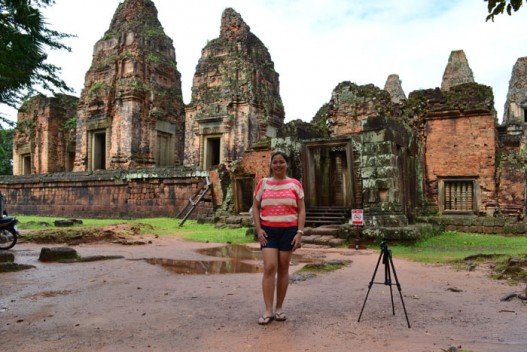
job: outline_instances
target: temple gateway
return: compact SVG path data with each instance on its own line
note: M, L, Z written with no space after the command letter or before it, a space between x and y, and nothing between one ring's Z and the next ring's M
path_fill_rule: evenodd
M350 210L359 208L364 214L363 234L374 237L395 238L413 238L423 229L422 220L462 231L496 233L527 232L523 223L526 207L525 151L527 144L527 57L519 58L513 68L502 123L498 124L492 88L476 82L464 52L456 49L450 53L440 87L414 91L406 95L397 74L389 75L383 88L343 81L330 93L331 99L316 112L310 122L299 120L284 123L284 109L280 95L279 78L269 51L234 9L226 9L221 16L219 36L205 44L194 73L191 102L183 104L181 84L173 41L165 33L152 0L125 0L118 6L108 29L94 45L92 65L86 73L81 97L58 95L54 97L34 96L20 107L14 143L14 176L0 176L0 191L6 195L11 214L70 217L123 218L190 216L236 226L251 225L247 215L256 182L269 175L270 154L278 149L289 155L291 175L304 184L309 227L330 225L350 234Z

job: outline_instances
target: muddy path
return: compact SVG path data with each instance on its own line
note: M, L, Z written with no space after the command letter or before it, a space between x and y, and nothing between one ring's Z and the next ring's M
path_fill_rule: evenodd
M16 263L35 265L34 269L0 274L0 340L5 348L22 351L270 351L443 351L452 346L476 352L489 351L525 352L527 344L527 305L519 299L504 301L499 300L512 292L520 292L525 288L490 279L488 267L480 266L473 271L459 270L449 266L413 263L397 258L392 259L401 285L402 301L396 288L392 287L396 315L392 314L390 287L383 284L384 276L383 266L377 271L376 280L382 283L372 285L360 322L357 321L379 256L379 251L346 249L302 248L297 252L305 258L328 260L351 260L351 264L338 270L295 281L290 286L285 307L288 317L286 322L273 322L266 326L258 326L257 320L263 309L261 293L261 275L258 271L222 274L180 274L159 263L188 261L197 265L227 260L197 251L224 246L219 244L190 242L175 238L160 238L153 236L141 236L142 245L124 245L120 243L96 242L79 244L74 247L81 256L103 255L124 257L122 259L68 264L38 262L40 248L51 245L22 243L13 248ZM257 256L245 259L252 267L261 268L261 260ZM291 267L291 274L295 273L303 264L297 260ZM407 324L401 301L405 303L411 328Z

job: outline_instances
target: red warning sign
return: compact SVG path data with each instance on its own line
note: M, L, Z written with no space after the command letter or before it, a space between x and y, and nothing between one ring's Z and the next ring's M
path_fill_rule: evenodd
M364 225L363 209L352 209L352 225Z

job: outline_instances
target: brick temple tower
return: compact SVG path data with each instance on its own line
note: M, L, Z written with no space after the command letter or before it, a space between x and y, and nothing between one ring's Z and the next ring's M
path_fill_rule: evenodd
M463 50L455 50L451 52L449 57L448 62L443 75L441 87L441 90L446 91L455 86L466 83L473 83L475 82L473 73L470 67L467 59L465 54Z
M72 171L75 157L75 126L78 98L63 94L58 94L54 97L46 97L42 95L35 95L22 105L18 112L13 148L13 175L43 174Z
M247 148L262 138L276 136L276 130L283 124L284 111L279 92L279 76L274 69L274 64L266 47L250 30L250 28L236 11L228 7L223 13L219 38L210 41L204 48L193 79L192 100L186 110L185 161L205 169L239 158Z
M526 193L527 187L525 183L526 173L525 166L527 162L526 148L527 144L527 57L522 57L517 59L512 71L509 86L506 102L504 108L503 124L499 127L500 153L500 166L498 172L498 183L499 187L498 200L500 207L500 211L504 214L515 214L524 216L526 209Z
M80 99L77 128L75 171L106 169L118 169L145 168L157 166L173 166L182 164L184 142L184 106L182 98L180 74L177 68L172 40L166 34L157 17L157 10L151 0L126 0L118 6L109 28L101 39L95 44L92 64L86 75L84 88Z

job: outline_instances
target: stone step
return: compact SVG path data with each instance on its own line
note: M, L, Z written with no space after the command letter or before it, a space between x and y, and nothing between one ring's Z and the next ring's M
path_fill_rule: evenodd
M329 211L319 211L307 210L306 213L306 215L323 216L336 216L349 217L349 215L347 212Z
M339 227L337 226L326 225L321 227L309 228L309 227L305 229L306 235L302 237L302 243L322 246L335 247L339 246L345 243L347 241L344 239L338 238Z
M311 207L308 209L315 209L326 210L324 209L331 210L344 210L349 211L349 208L345 207L333 206L314 206L316 207Z
M346 214L337 212L317 212L307 211L306 214L306 216L310 216L325 217L325 216L332 217L347 217Z
M306 215L306 219L313 220L313 221L320 220L332 220L340 223L346 220L347 219L343 216L329 216L311 215Z
M347 221L344 219L338 220L319 218L307 218L307 216L305 222L306 226L310 226L315 227L325 225L338 225L343 224Z
M314 207L316 208L309 208L305 209L308 211L319 212L333 212L346 213L350 213L350 210L346 208L318 208Z
M306 225L315 227L320 226L334 224L345 224L349 220L350 216L350 208L340 207L326 206L328 207L314 207L306 209Z
M306 226L310 226L314 227L328 225L341 225L344 223L342 222L338 222L331 220L310 220L306 219Z
M325 246L334 247L340 246L347 241L344 239L337 238L333 236L328 235L324 236L318 235L311 235L309 236L303 236L302 241L302 243L311 244L321 245Z

